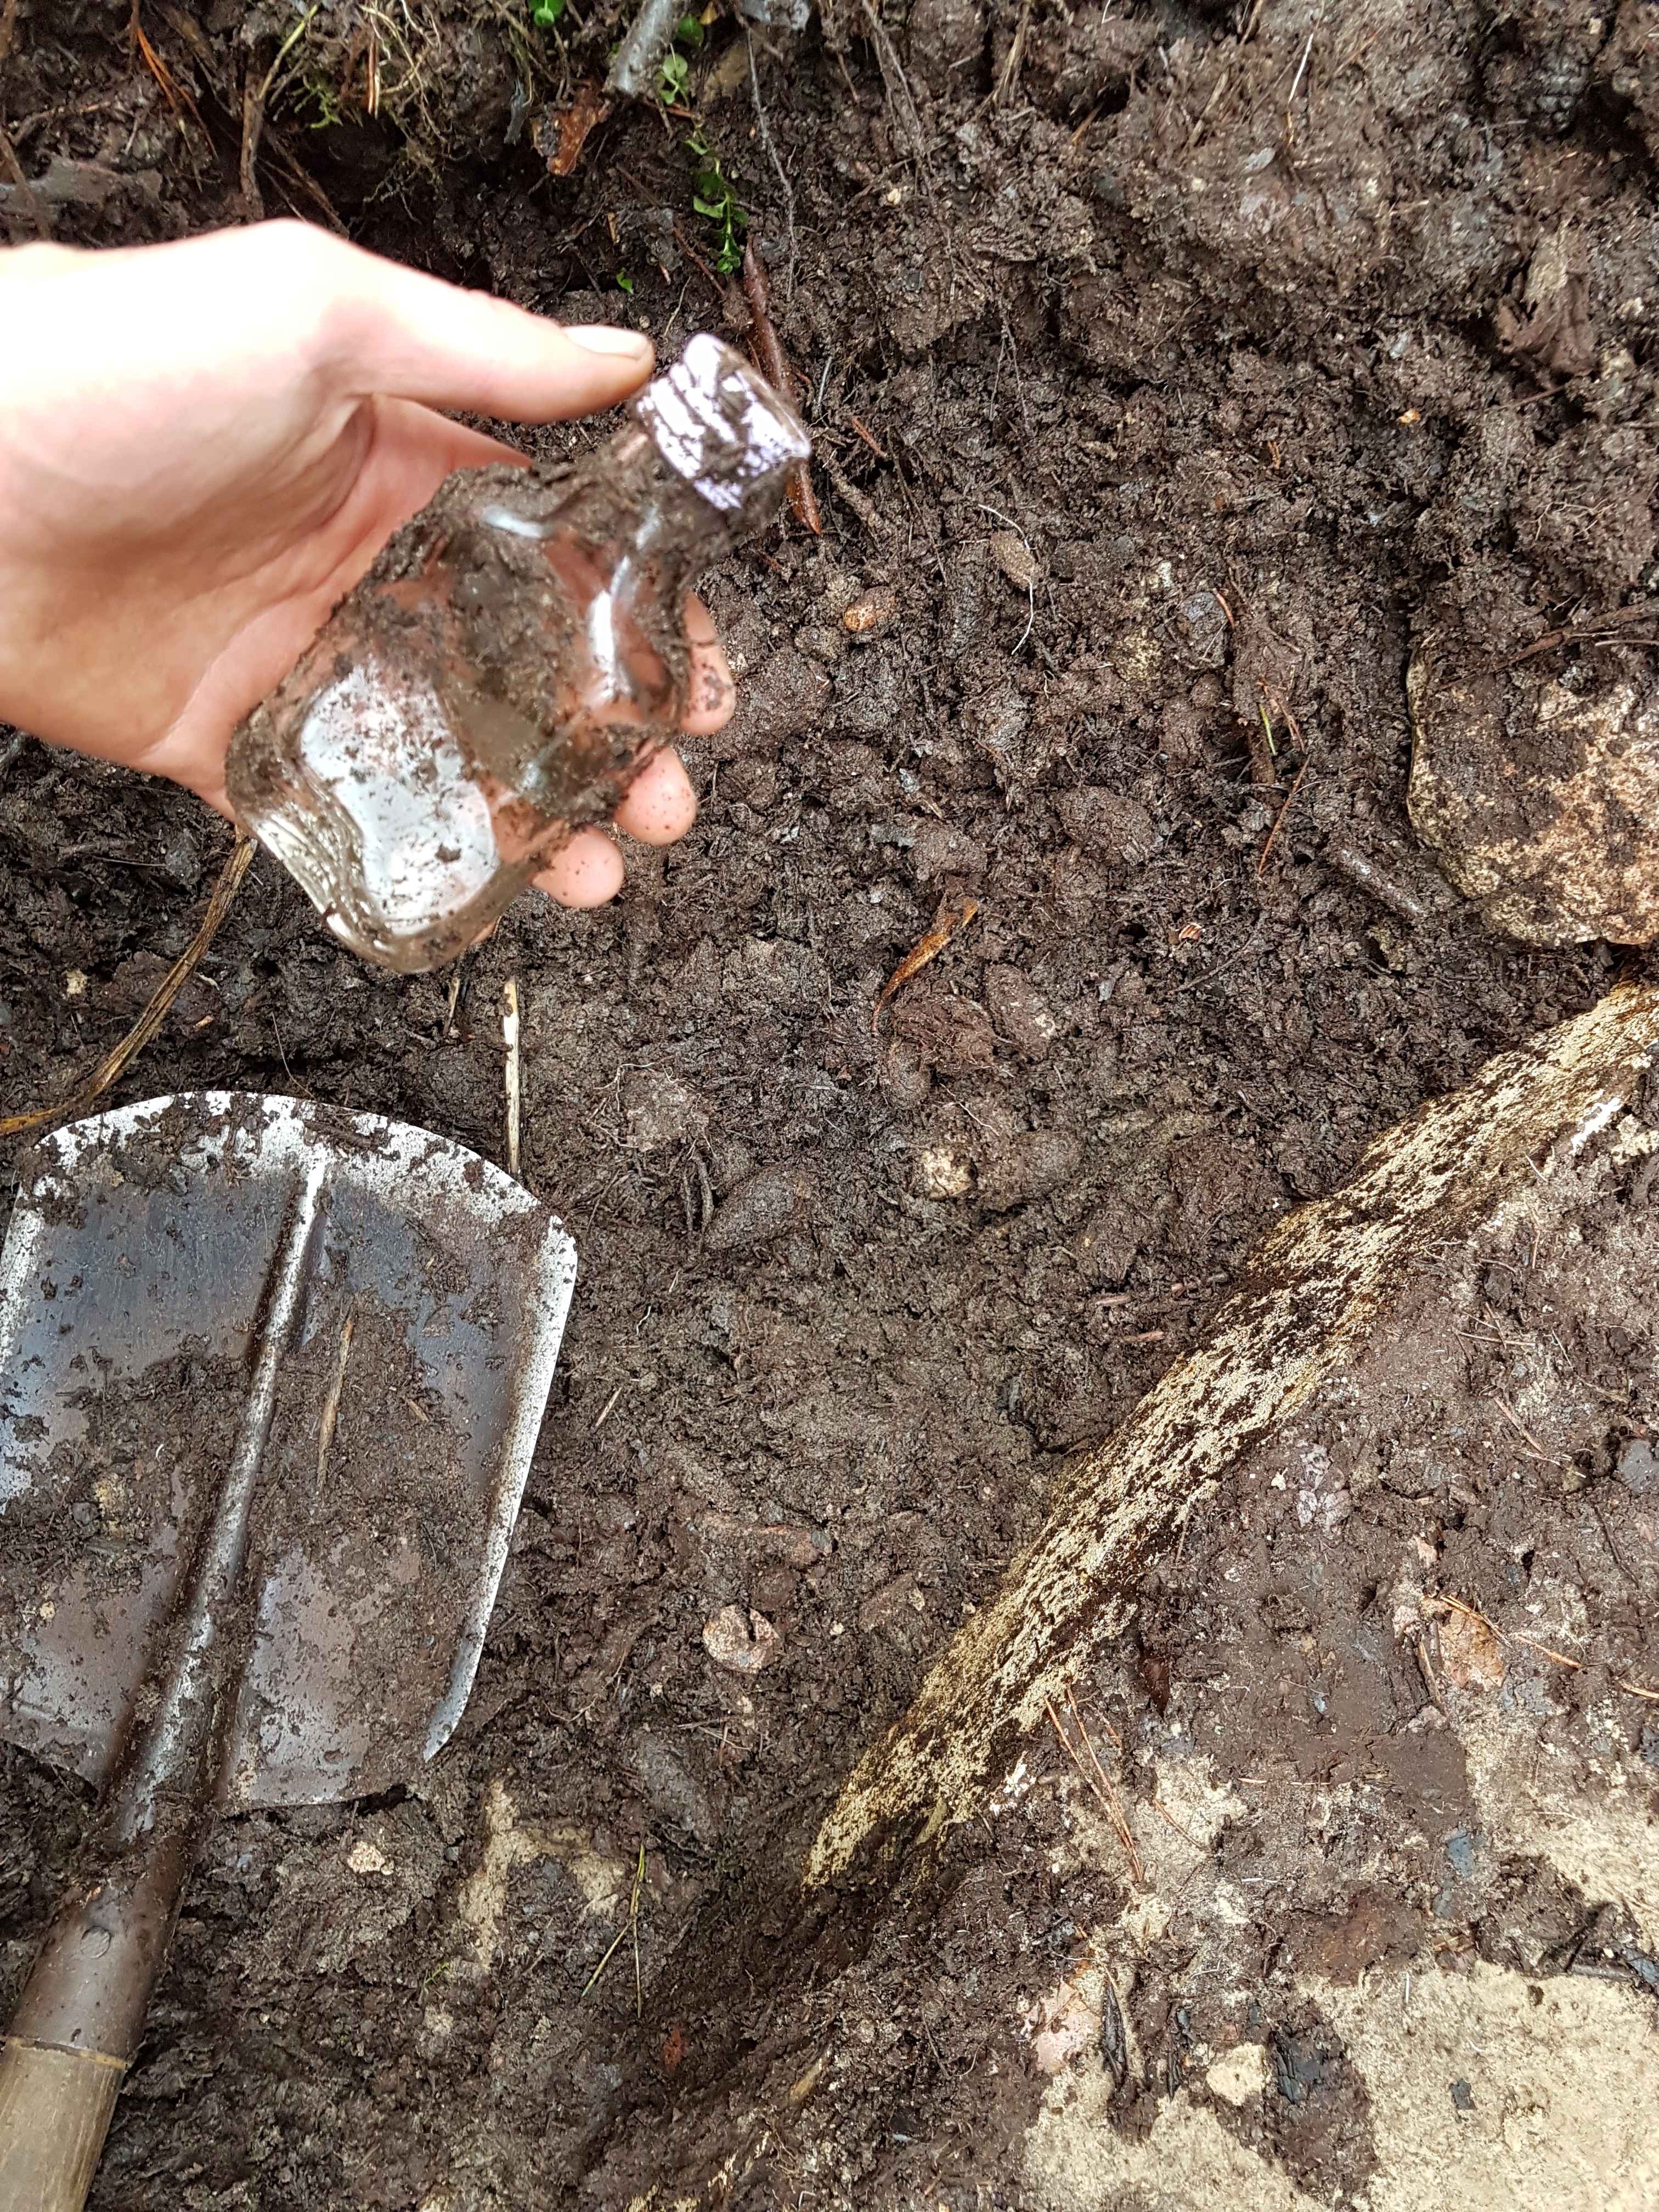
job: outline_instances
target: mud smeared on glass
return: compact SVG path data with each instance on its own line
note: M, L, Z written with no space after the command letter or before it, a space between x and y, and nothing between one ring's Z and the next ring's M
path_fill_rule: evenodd
M298 665L236 732L228 757L228 789L240 820L289 869L342 939L364 957L402 971L428 970L457 957L489 927L580 825L607 820L638 772L678 729L690 704L683 599L696 574L775 517L789 465L810 450L800 421L743 356L702 333L632 404L633 421L576 467L494 467L458 472L392 541L363 581L342 602Z

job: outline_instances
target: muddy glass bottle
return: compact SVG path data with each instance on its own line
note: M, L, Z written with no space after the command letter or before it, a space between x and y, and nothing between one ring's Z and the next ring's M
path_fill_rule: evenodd
M290 870L343 940L366 957L405 972L440 966L473 943L579 825L607 819L641 768L677 731L690 703L683 600L696 574L776 514L789 466L810 451L799 419L745 359L704 333L631 404L632 421L577 466L488 467L453 475L340 605L295 670L237 731L229 753L228 789L240 820Z

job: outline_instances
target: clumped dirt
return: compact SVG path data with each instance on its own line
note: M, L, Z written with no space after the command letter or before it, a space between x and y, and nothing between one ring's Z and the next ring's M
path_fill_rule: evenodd
M1659 1718L1618 1682L1655 1682L1651 1174L1627 1146L1558 1239L1445 1256L1355 1401L1236 1474L1149 1583L1139 1636L1081 1702L1144 1850L1146 1890L1054 1742L887 1898L800 1898L801 1856L839 1781L1040 1518L1066 1455L1109 1431L1198 1332L1251 1238L1423 1099L1601 993L1631 957L1615 946L1522 947L1449 894L1409 831L1405 665L1419 630L1484 665L1658 589L1652 498L1659 60L1638 0L1593 15L1540 0L1086 8L921 0L881 27L843 3L806 32L755 31L762 131L740 30L714 21L685 95L761 245L817 444L823 543L787 525L706 580L744 693L732 727L687 753L703 804L697 830L597 917L523 902L450 984L359 966L266 858L125 1095L206 1083L289 1091L404 1117L502 1157L501 984L525 1006L526 1174L575 1233L583 1276L507 1581L462 1735L428 1778L372 1803L225 1822L198 1877L93 2202L194 2207L668 2203L1033 2204L1352 2202L1401 2156L1360 1976L1426 1977L1453 2063L1458 2001L1525 1983L1558 2033L1659 1978L1620 1863L1646 1832L1574 1856L1573 1793L1650 1808ZM572 320L634 320L671 352L693 326L744 326L692 201L687 119L616 114L558 180L534 149L617 30L607 8L544 40L521 9L452 3L409 9L378 116L362 112L370 9L325 8L274 95L254 178L264 212L334 213L365 243ZM185 795L27 743L6 759L0 1040L9 1103L51 1099L117 1039L191 933L227 837ZM108 9L25 5L3 88L8 127L58 237L102 246L240 219L242 88L270 68L287 17L224 1L141 10L184 121ZM74 1785L10 1753L0 1834L0 1963L9 1996L86 1814ZM1498 1702L1540 1753L1530 1833L1499 1822ZM1494 2125L1506 2088L1457 2057L1420 2130ZM948 904L979 911L871 1035L880 982ZM1590 692L1622 664L1577 646L1542 666ZM509 434L550 459L585 451L599 425ZM1033 2053L1074 2018L1095 2023L1052 2082ZM1504 1630L1496 1652L1448 1595Z

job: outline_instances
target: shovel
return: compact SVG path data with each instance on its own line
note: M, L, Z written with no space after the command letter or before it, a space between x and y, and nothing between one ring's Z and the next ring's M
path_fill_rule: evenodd
M211 1092L161 1097L64 1127L28 1152L0 1263L0 1735L100 1786L88 1846L40 1950L0 2055L0 2212L72 2212L84 2202L206 1821L217 1810L334 1802L413 1781L454 1731L472 1684L546 1399L575 1273L574 1249L551 1214L522 1187L465 1150L408 1125L275 1097Z

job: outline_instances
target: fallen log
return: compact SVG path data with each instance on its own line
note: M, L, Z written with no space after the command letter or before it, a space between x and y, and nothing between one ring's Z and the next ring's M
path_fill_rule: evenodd
M1548 1166L1559 1147L1573 1154L1614 1118L1659 1052L1659 987L1619 987L1590 1012L1489 1061L1462 1090L1422 1109L1370 1146L1346 1186L1288 1218L1254 1249L1203 1345L1170 1370L1120 1431L1075 1470L1043 1532L1010 1566L995 1601L969 1620L933 1668L905 1717L865 1754L817 1835L805 1874L808 1887L875 1872L891 1857L930 1847L949 1826L969 1820L1028 1737L1097 1653L1130 1623L1144 1571L1236 1458L1309 1403L1351 1358L1416 1270L1431 1262L1430 1244L1469 1237Z

